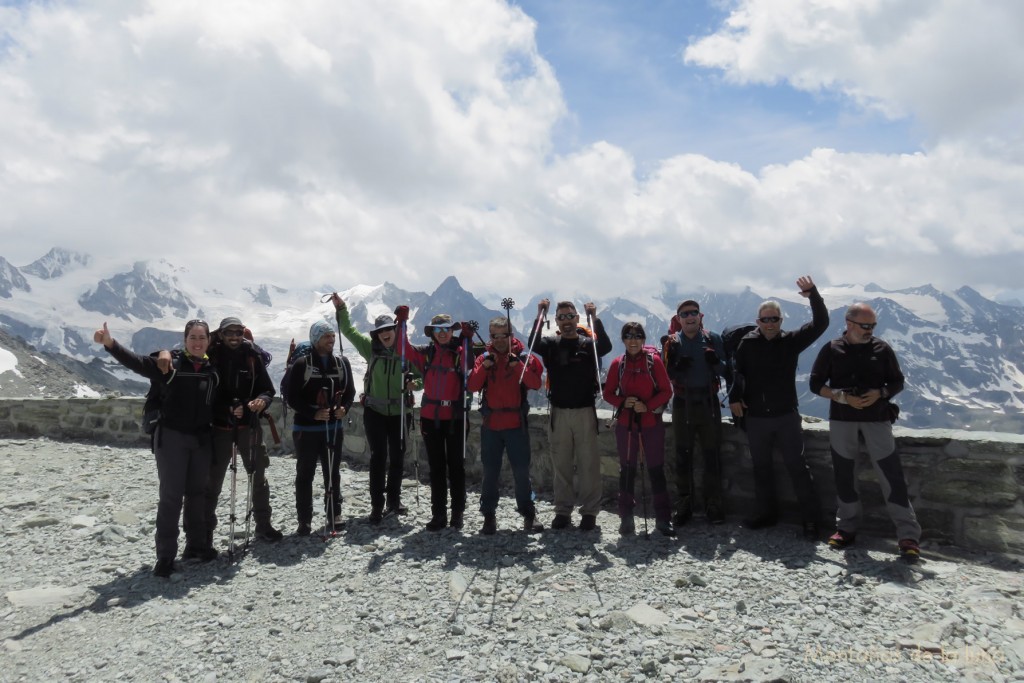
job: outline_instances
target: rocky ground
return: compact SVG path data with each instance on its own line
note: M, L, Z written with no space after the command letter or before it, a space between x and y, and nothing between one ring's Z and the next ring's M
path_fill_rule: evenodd
M792 526L751 533L731 521L716 528L694 519L678 539L617 536L617 517L604 512L601 533L566 530L530 536L520 533L512 502L502 499L497 537L479 537L474 491L465 531L426 532L427 488L416 511L414 482L406 482L410 515L369 526L366 472L343 470L347 528L332 540L294 537L293 461L276 456L269 472L277 522L288 534L279 544L255 543L239 561L189 562L169 580L152 577L156 476L149 451L37 440L0 440L0 594L0 681L70 680L179 681L451 681L678 680L879 681L1024 680L1024 598L1019 560L925 546L925 561L913 568L898 561L890 539L869 539L845 554L803 541ZM551 520L550 504L540 503L543 521Z

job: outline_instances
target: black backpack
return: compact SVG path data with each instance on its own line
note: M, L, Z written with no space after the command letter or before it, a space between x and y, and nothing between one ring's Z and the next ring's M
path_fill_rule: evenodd
M734 359L738 348L743 338L748 334L758 328L755 324L747 323L729 326L725 328L721 334L724 349L726 356L724 360L725 364L725 377L727 385L727 389L731 391L734 380Z

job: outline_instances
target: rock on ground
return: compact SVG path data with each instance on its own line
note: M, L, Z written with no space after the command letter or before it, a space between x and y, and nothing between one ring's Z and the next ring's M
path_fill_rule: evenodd
M370 526L366 472L343 470L345 529L332 539L294 537L294 460L275 457L269 470L275 523L288 534L278 543L255 542L237 561L186 562L170 581L152 577L156 479L152 456L147 450L35 440L0 440L0 639L3 643L0 681L238 681L247 680L346 681L782 680L1024 681L1024 599L1018 560L925 546L925 561L912 568L896 559L893 539L858 538L858 547L842 554L802 541L798 529L782 526L762 532L692 520L677 539L618 537L615 517L602 512L600 534L567 530L526 536L508 495L501 499L496 536L479 536L478 492L471 492L465 530L430 533L422 529L429 516L426 485L417 511L414 482L405 482L410 514ZM222 551L227 540L228 499L225 486L216 538ZM551 505L539 503L541 521L550 522Z

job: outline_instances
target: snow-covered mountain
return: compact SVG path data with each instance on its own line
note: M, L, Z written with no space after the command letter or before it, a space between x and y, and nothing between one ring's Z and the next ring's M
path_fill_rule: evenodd
M80 383L107 390L130 375L114 364L92 340L92 332L106 320L115 337L141 353L180 343L184 321L197 317L209 320L213 329L224 316L239 316L254 332L258 342L274 355L271 376L280 377L290 339L304 340L310 325L317 319L333 320L333 306L322 300L331 291L293 291L268 283L240 283L236 291L203 290L194 274L161 260L118 265L98 264L88 256L55 248L34 263L18 269L0 257L0 330L25 340L41 354L52 354L82 363L71 368L90 368ZM855 301L869 301L879 314L879 335L894 346L907 377L907 389L901 397L901 425L1020 431L1024 423L1024 308L998 303L965 286L951 293L926 286L892 291L871 284L822 287L832 320L828 333L802 355L798 380L802 413L824 417L828 403L808 393L806 378L819 348L842 331L845 308ZM599 314L616 346L613 355L623 352L618 333L626 321L642 321L653 345L667 329L669 318L680 301L690 298L700 301L706 327L718 331L729 325L752 320L761 301L770 297L781 301L789 330L810 320L809 304L792 290L726 293L703 289L689 291L668 282L644 301L621 299L597 300ZM506 313L493 293L483 304L450 276L431 293L405 291L393 284L357 285L338 293L346 300L356 327L368 331L374 318L402 304L410 306L409 332L414 342L423 342L422 329L436 313L450 313L455 320L477 320L485 337L488 320ZM540 298L572 298L581 310L587 294L543 291L508 311L521 338L530 332ZM360 376L366 365L343 339L343 350ZM96 382L96 371L111 376L111 382ZM139 384L123 384L122 390L137 392ZM11 383L0 382L0 389L10 394ZM26 379L17 384L23 392L32 382ZM0 365L0 376L13 371Z

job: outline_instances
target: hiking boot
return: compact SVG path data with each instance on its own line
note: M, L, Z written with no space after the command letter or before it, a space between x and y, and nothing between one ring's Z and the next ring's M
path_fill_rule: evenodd
M829 538L827 542L830 547L838 550L846 548L853 545L856 539L856 534L853 532L848 532L836 529L838 530L831 536Z
M692 506L688 499L678 505L677 510L672 520L677 528L685 525L692 517Z
M436 532L445 528L447 524L446 516L442 514L443 515L435 515L430 519L425 526L426 531Z
M676 533L672 526L671 521L666 519L664 520L657 520L655 524L655 529L662 535L666 537L675 537Z
M461 530L464 524L463 516L463 512L457 512L453 511L451 515L451 519L449 525L452 529Z
M579 526L579 530L585 532L591 531L597 529L596 519L596 515L587 515L585 514L581 516L581 521Z
M495 514L484 514L484 522L479 532L481 535L493 535L497 532L496 518Z
M405 506L403 506L399 503L395 504L388 504L384 511L384 516L397 515L403 515L407 514L408 510Z
M255 537L258 539L269 542L275 542L281 540L283 537L283 533L269 524L263 525L257 525L255 532Z
M177 569L172 558L159 558L155 564L153 571L154 576L162 578L169 578Z
M920 549L918 541L911 539L901 539L898 544L900 556L906 564L916 564L920 558Z
M194 559L198 559L202 562L208 562L217 558L219 554L217 550L212 547L200 548L190 547L186 547L182 554L182 560L185 561Z
M295 533L297 536L304 537L311 535L311 527L310 523L306 522L300 522Z
M743 526L748 529L753 530L758 530L775 526L778 520L776 516L772 514L763 514L756 517L748 519L743 521Z
M368 519L369 523L376 525L381 523L384 515L383 510L379 507L373 507L370 514Z
M571 526L571 517L566 514L556 514L551 523L551 528L557 530L564 529Z
M541 533L544 529L543 525L535 521L535 515L528 515L524 517L524 523L523 528L526 533Z
M722 524L725 520L725 515L721 503L718 501L714 500L707 502L705 510L708 522L712 524Z
M621 520L619 528L619 532L620 536L632 536L635 532L635 520L633 515L626 515L621 517Z
M806 540L816 543L820 540L820 531L819 524L814 521L805 521L803 524L803 535Z

